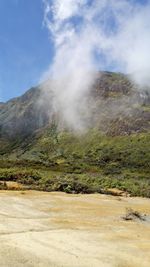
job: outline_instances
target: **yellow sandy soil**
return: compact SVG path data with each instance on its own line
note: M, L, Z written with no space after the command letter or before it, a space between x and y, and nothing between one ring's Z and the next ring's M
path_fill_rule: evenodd
M7 191L0 191L0 267L91 267L150 267L150 199L117 197L96 194L92 195L68 195L64 193L49 193L30 191L23 192ZM148 215L146 222L136 221L124 221L121 216L125 214L125 209L130 207Z

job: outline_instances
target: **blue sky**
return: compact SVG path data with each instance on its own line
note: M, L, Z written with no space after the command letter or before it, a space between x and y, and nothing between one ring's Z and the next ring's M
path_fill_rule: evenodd
M43 17L43 6L41 0L0 0L0 101L5 101L13 97L17 96L21 94L32 86L36 85L39 80L41 74L48 66L53 53L53 47L50 45L48 33L47 29L42 25Z
M47 70L49 65L52 60L54 52L52 42L50 42L49 35L47 28L43 26L43 22L44 12L43 7L42 0L0 0L0 101L6 101L13 97L19 96L32 86L37 85L42 74ZM146 0L128 0L134 3L139 3L144 4L150 1Z

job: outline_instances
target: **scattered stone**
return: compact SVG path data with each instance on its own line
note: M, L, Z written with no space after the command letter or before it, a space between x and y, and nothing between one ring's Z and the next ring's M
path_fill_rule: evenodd
M127 207L125 216L121 217L126 221L130 221L135 220L145 221L146 219L146 214L142 214L138 211L132 209L132 208L128 208Z

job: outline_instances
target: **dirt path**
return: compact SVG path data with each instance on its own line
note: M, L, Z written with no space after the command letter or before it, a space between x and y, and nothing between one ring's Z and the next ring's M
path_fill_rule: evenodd
M125 214L126 207L130 207L143 213L150 215L150 200L139 198L124 198L101 195L69 195L62 193L47 193L30 191L24 192L0 191L0 266L3 267L90 267L150 267L150 217L148 216L148 220L144 222L138 221L125 221L120 217Z

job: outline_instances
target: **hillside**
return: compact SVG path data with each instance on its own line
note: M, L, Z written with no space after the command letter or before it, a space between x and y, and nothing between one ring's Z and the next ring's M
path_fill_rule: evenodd
M87 132L75 134L72 130L68 129L61 115L61 110L56 112L52 110L54 94L52 88L46 88L51 97L43 99L43 93L40 87L32 88L22 96L0 104L0 131L1 163L0 177L1 181L5 181L9 180L18 181L30 188L40 189L48 191L57 190L69 192L107 192L109 188L118 188L133 195L150 196L150 181L149 177L150 163L150 97L148 88L139 88L129 80L127 76L117 73L104 72L98 74L96 80L87 96L87 101L90 112L82 115L87 125ZM2 183L1 186L7 186Z
M147 87L141 90L130 81L128 77L122 74L106 72L98 74L93 86L87 96L90 111L89 118L85 117L88 122L89 128L97 127L101 130L109 134L109 133L111 127L111 133L115 135L120 134L128 134L134 132L142 132L150 129L148 122L150 118L150 95ZM35 88L32 88L23 95L17 98L12 99L5 103L1 103L0 108L0 136L3 137L13 138L19 135L25 137L33 133L37 130L54 123L57 125L61 119L61 110L57 114L52 110L54 93L51 87L46 88L50 97L45 97L40 86ZM52 88L54 85L52 82Z

